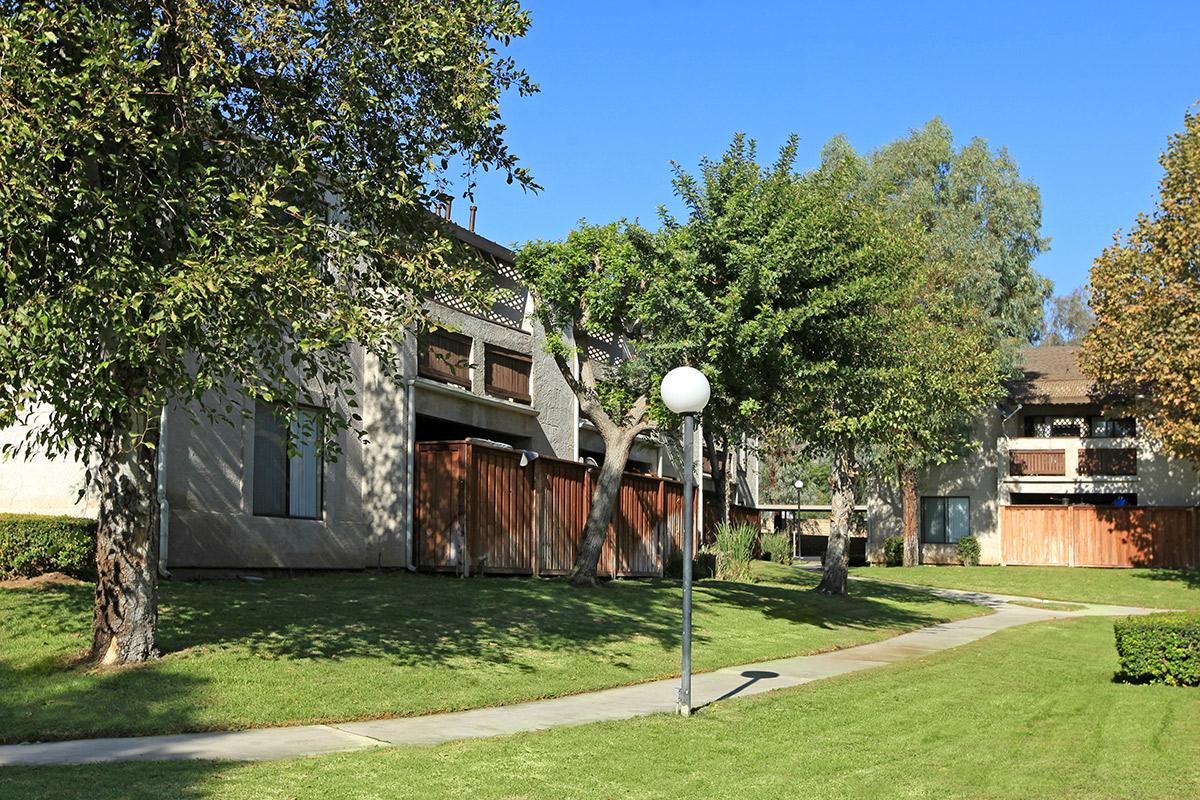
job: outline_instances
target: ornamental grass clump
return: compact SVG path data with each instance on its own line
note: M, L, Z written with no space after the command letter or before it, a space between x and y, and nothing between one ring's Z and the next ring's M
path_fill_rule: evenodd
M717 526L712 550L716 553L715 577L719 580L746 582L753 582L751 564L755 542L758 536L758 530L754 526L746 524L731 524L725 523Z
M768 558L775 563L787 565L792 562L791 543L790 536L784 532L763 533L759 539L760 550L764 558Z

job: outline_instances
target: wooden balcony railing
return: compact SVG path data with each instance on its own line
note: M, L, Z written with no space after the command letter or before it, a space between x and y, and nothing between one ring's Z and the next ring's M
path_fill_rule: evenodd
M1079 451L1079 474L1091 476L1133 476L1137 474L1137 451L1133 448L1087 448Z
M1009 454L1009 474L1015 476L1065 476L1065 450L1012 450Z

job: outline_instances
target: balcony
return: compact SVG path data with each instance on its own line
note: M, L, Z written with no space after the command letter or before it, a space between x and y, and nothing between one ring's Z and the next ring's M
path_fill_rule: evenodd
M1014 476L1066 476L1065 450L1055 450L1039 449L1037 450L1010 450L1009 455L1009 475Z

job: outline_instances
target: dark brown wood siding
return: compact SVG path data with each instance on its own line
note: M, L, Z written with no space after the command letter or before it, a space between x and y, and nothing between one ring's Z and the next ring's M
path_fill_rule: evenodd
M532 362L531 356L514 351L487 344L485 348L485 387L488 394L509 398L528 405L531 401L530 378Z
M423 377L471 388L470 356L471 352L471 338L460 334L443 331L421 333L418 339L418 374Z

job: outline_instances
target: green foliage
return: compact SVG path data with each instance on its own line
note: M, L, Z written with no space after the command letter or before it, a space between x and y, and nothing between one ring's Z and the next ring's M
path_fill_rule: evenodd
M1096 382L1097 391L1127 407L1168 454L1200 465L1200 381L1196 380L1197 366L1196 355L1200 350L1200 159L1200 110L1185 115L1183 132L1173 135L1160 162L1164 170L1157 204L1152 214L1139 216L1130 234L1113 242L1096 260L1091 271L1090 298L1097 320L1084 341L1080 363L1085 374Z
M713 578L716 570L716 556L714 552L703 546L693 557L693 580L698 581ZM672 550L667 559L664 570L664 577L677 580L682 578L682 571L683 559L681 550Z
M50 572L60 572L79 578L90 577L94 568L93 559L95 550L96 522L89 519L61 516L0 514L0 578L31 577Z
M1050 315L1039 338L1039 344L1052 345L1076 345L1081 343L1095 322L1095 316L1090 309L1087 287L1080 287L1066 295L1055 296L1049 303Z
M1114 623L1116 646L1120 660L1120 676L1127 681L1143 683L1160 683L1178 686L1200 686L1200 612L1157 614L1125 618Z
M751 567L754 545L759 533L755 526L747 524L722 524L717 525L711 549L715 556L715 577L719 580L746 582L753 582L754 578Z
M759 540L760 549L764 556L769 556L770 560L779 564L788 564L792 563L791 538L789 534L784 532L761 533Z
M433 0L415 5L342 0L254 1L237 5L205 0L169 7L158 4L8 3L0 14L0 175L0 248L4 253L0 299L0 423L38 405L51 410L30 443L49 451L96 452L104 440L154 442L152 421L166 400L195 401L211 416L230 417L241 394L290 407L301 401L326 406L329 434L357 422L351 350L355 345L379 357L385 369L396 365L394 343L423 318L422 298L434 289L482 299L488 292L477 258L460 246L428 210L447 185L449 162L504 172L512 182L531 187L531 178L507 149L498 115L501 94L537 89L499 47L526 32L529 16L514 2Z
M530 241L518 251L517 270L537 300L536 312L551 341L549 351L580 400L584 412L604 434L611 427L655 425L652 401L665 368L659 354L672 326L671 315L681 311L676 299L678 284L657 238L636 224L620 222L597 226L582 222L561 241ZM572 361L579 358L580 376L574 377ZM574 337L575 347L568 346L568 336Z
M967 536L960 538L957 544L957 552L960 563L964 566L978 566L980 559L980 544L978 539L973 536Z
M890 536L885 538L884 543L884 558L886 566L901 566L903 562L904 540L903 536Z

